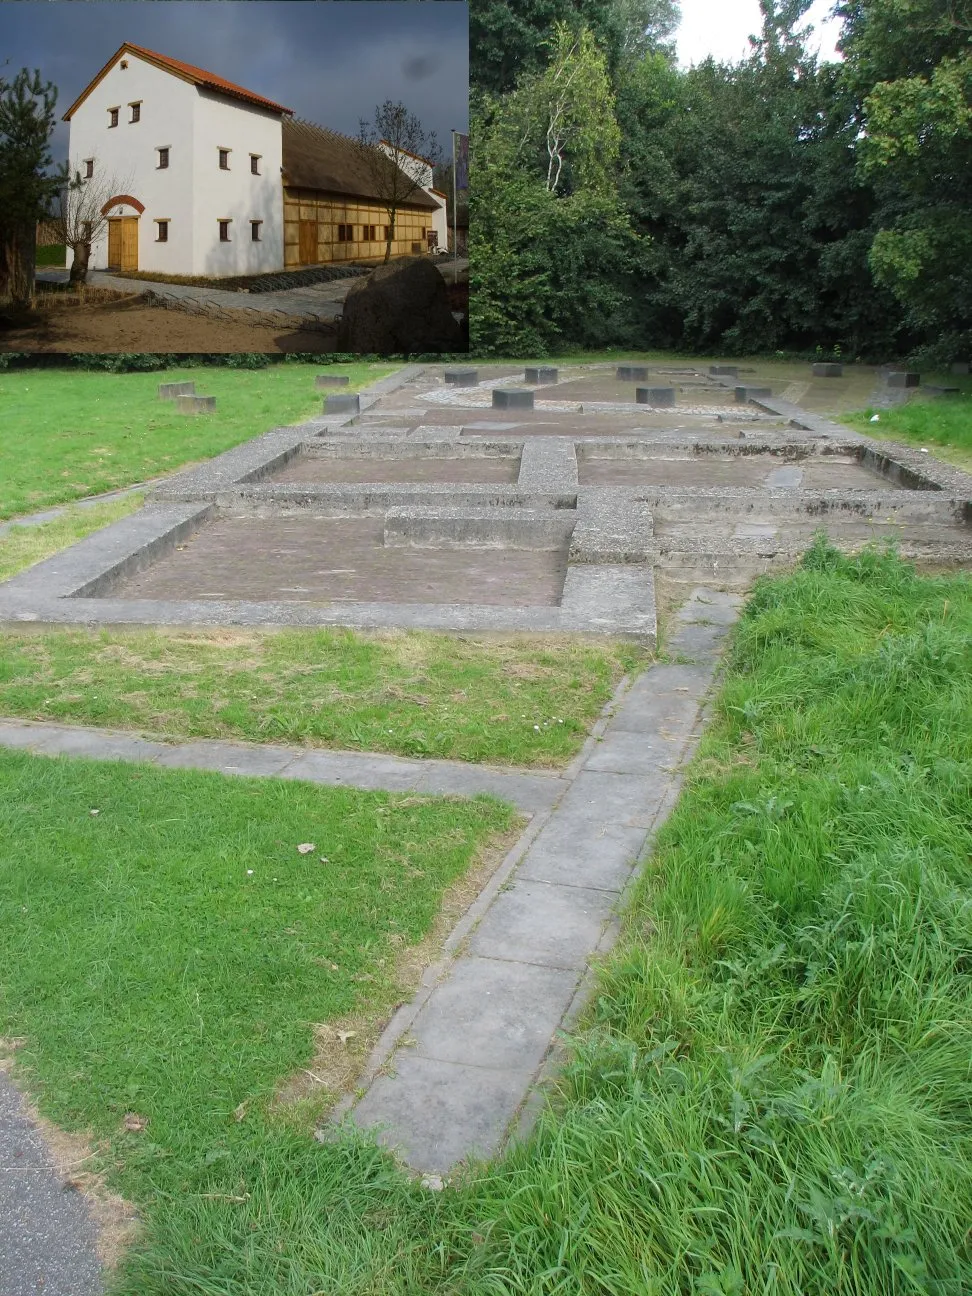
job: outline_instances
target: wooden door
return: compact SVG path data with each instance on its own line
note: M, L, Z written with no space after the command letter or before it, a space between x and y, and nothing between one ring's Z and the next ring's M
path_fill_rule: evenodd
M108 257L107 264L109 270L116 270L121 268L121 219L111 217L108 221Z
M138 217L122 217L120 218L110 218L108 222L108 268L116 270L138 270Z
M318 263L318 251L317 222L313 220L299 220L299 259L301 265L309 265Z
M126 217L121 219L121 270L138 270L138 217Z

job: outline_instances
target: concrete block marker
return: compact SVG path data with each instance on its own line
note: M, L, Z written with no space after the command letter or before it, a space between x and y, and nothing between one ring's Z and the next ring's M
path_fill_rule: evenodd
M646 366L618 366L616 373L616 377L618 381L629 382L642 382L647 380L649 375L649 368Z
M320 389L349 386L350 381L350 377L346 375L319 374L315 376L315 388Z
M544 366L542 367L529 367L525 369L525 382L534 385L542 385L557 384L559 375L557 368Z
M449 385L460 387L478 386L479 379L477 370L472 368L464 369L445 369L444 376L444 382Z
M195 394L195 385L193 381L188 382L165 383L159 384L158 391L159 398L165 400L173 400L178 396Z
M716 377L737 377L739 372L738 366L726 365L709 365L709 375Z
M953 362L950 367L950 373L955 376L965 376L970 374L970 366L969 362Z
M637 387L636 392L636 403L657 407L674 407L676 403L676 391L674 387Z
M498 409L534 409L534 394L532 390L495 388L492 393L492 407Z
M360 414L360 399L358 394L334 394L324 397L324 413L328 415L343 414Z
M843 367L842 363L825 362L815 362L812 367L812 373L814 377L837 378L843 377Z
M773 394L771 388L766 387L744 386L735 386L735 397L736 403L744 404L754 400L769 397Z
M920 384L920 374L916 372L906 371L894 371L887 374L886 379L887 385L892 388L917 388Z
M216 407L216 396L202 396L191 394L184 394L175 397L177 408L180 413L189 414L215 413Z
M925 384L923 390L928 394L934 396L945 396L961 394L961 388L957 386L930 384Z

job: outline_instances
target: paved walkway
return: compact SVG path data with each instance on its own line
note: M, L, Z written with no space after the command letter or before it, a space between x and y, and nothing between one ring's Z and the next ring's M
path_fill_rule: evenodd
M161 767L208 770L231 776L280 777L331 786L345 786L368 790L409 791L425 794L473 796L487 792L531 815L550 809L568 787L569 773L521 770L449 761L409 759L385 755L209 740L180 743L166 743L123 732L59 724L0 719L0 747L25 749L35 755L84 757L93 759L145 761Z
M738 598L701 590L683 607L668 646L671 654L692 664L656 665L635 681L554 811L536 822L447 941L446 960L429 970L415 999L397 1013L369 1063L364 1097L341 1104L333 1116L371 1129L414 1170L442 1176L467 1157L499 1153L516 1123L525 1132L543 1099L536 1085L555 1058L558 1032L572 1023L590 991L589 962L615 940L619 903L650 835L668 815L678 794L681 769L702 730L702 705L711 686L723 637L737 614Z

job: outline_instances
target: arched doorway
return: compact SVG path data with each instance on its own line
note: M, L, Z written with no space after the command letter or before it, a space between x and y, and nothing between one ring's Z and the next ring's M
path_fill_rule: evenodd
M107 217L108 239L107 269L119 271L138 270L139 217L144 211L144 205L131 195L121 194L113 197L102 207L102 214Z

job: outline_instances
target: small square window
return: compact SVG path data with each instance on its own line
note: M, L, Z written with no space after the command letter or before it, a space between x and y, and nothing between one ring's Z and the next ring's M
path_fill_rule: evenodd
M226 149L218 149L219 163L219 169L227 170L230 169L229 164L230 150Z
M354 241L353 225L348 224L338 224L338 242L350 242Z
M157 150L159 159L157 169L167 169L169 166L169 157L170 151L169 147L162 147Z
M168 232L169 220L156 220L157 228L157 242L168 242Z
M92 178L94 170L94 159L85 159L84 164L85 169L84 176L87 179Z
M141 102L134 102L129 105L131 110L130 123L136 123L140 121L140 116Z
M250 165L251 173L258 176L260 173L259 165L260 159L260 155L256 155L250 154Z
M119 123L119 108L115 107L108 110L109 114L109 127L117 127Z
M221 242L226 242L230 241L230 220L219 220L219 238Z
M251 230L251 241L256 242L261 241L261 227L263 222L259 220L250 220Z

